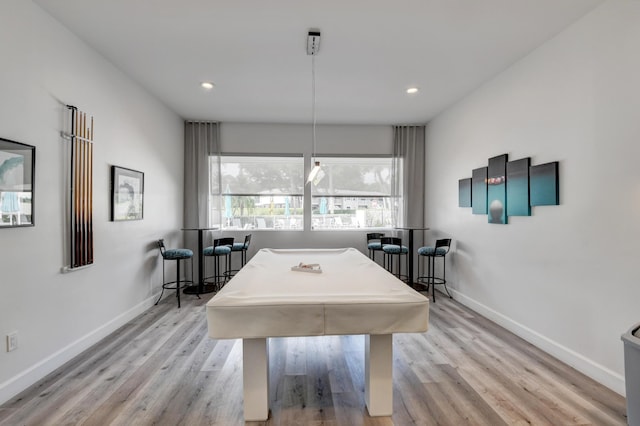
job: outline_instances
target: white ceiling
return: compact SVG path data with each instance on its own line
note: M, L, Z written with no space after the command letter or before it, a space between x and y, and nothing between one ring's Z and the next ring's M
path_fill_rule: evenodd
M305 53L308 29L317 28L322 32L320 50L316 58L316 113L318 123L387 124L424 123L596 7L601 0L268 0L33 0L182 117L188 119L245 122L309 123L311 119L311 57ZM213 81L217 86L207 93L199 87L201 81ZM422 90L416 95L406 95L405 88L416 86Z

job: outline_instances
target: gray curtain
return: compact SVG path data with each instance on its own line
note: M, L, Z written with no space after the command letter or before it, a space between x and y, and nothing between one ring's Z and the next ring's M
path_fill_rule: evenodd
M214 122L185 121L184 160L184 227L189 228L210 226L210 219L209 214L211 210L209 203L211 190L210 185L209 156L219 154L218 124Z
M425 177L425 126L394 126L393 131L393 186L392 190L394 201L394 213L397 226L413 226L417 227L424 226L425 203L424 199ZM416 238L415 244L422 239ZM420 233L416 233L416 237L420 237Z
M425 126L394 126L393 139L393 182L392 191L394 203L394 213L397 226L412 227L424 227L425 199L424 193L425 189ZM424 231L414 231L414 251L424 245ZM416 277L420 258L414 264L414 277ZM406 234L403 238L403 245L408 245L408 239ZM416 256L413 252L409 256Z

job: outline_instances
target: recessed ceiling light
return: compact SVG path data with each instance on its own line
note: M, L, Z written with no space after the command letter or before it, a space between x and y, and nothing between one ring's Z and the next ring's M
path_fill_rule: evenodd
M406 90L406 93L410 94L414 94L418 92L420 90L416 87L411 87Z
M214 85L213 83L209 82L202 82L200 86L206 90L210 90L213 89Z

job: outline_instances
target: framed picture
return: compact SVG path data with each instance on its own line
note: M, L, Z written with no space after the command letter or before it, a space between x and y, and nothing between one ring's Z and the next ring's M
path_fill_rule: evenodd
M35 147L6 139L0 138L0 228L34 226L34 199L35 165Z
M116 166L112 166L111 171L111 221L139 220L143 219L144 173L134 170Z

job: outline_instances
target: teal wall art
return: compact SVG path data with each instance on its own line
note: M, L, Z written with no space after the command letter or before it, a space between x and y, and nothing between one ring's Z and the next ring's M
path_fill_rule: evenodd
M507 208L506 185L506 173L507 153L499 156L493 157L488 160L488 178L487 183L488 189L487 194L488 200L487 202L489 211L488 218L489 223L502 224L507 224Z
M487 214L487 166L482 168L474 169L472 172L472 190L471 194L472 200L472 214Z
M471 190L472 180L471 178L459 179L459 207L471 207L472 203L471 194Z
M507 208L507 216L531 216L529 178L530 161L529 157L518 160L507 162L507 196L508 201Z
M531 167L530 172L531 204L532 206L555 205L559 205L558 176L558 162L552 162L544 164L538 165Z
M483 167L472 170L472 177L459 179L459 207L471 207L473 214L486 214L488 218L488 223L499 224L507 224L509 216L531 216L532 206L559 205L559 162L553 162L532 166L530 157L508 162L508 154L503 154L488 159L488 167Z

